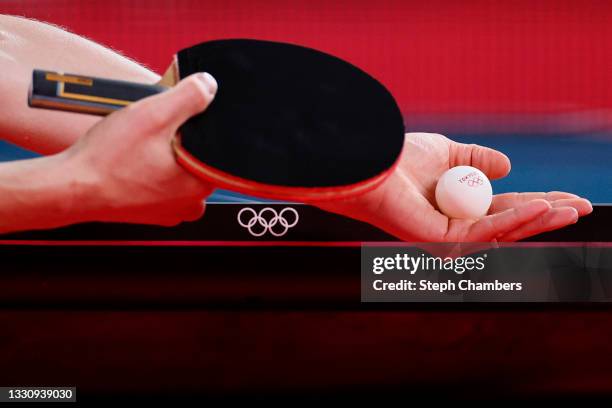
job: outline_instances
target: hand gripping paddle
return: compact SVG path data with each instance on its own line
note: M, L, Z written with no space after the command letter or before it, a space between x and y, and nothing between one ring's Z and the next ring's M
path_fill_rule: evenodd
M101 115L106 115L133 102L163 91L185 77L197 72L210 72L219 83L216 97L206 111L191 118L180 129L172 143L178 162L195 175L219 187L247 194L275 199L308 202L354 196L374 188L390 173L402 150L404 137L403 119L396 102L382 84L358 68L333 56L311 49L290 44L246 39L236 39L205 42L178 52L166 74L158 84L150 85L38 70L34 70L28 102L30 106Z

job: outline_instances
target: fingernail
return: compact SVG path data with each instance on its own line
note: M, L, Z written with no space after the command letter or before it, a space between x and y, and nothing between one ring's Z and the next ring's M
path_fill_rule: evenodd
M205 84L211 94L215 94L218 88L218 86L217 82L214 77L210 74L206 72L203 72L198 74L198 78Z

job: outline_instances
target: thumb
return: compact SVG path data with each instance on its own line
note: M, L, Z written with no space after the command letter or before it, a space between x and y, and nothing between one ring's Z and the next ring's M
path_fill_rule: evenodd
M510 172L511 166L509 158L504 154L496 150L486 147L474 144L465 144L452 142L450 152L450 159L451 167L466 165L478 168L491 179L496 179L504 177Z
M165 92L156 96L155 105L153 108L157 110L158 123L177 129L186 121L191 117L205 110L213 100L217 90L217 82L209 73L197 73L191 75L179 82L176 86Z

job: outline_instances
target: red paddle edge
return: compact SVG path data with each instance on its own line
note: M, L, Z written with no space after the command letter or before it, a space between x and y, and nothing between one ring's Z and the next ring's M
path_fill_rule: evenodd
M354 184L334 187L315 187L311 188L301 187L287 187L265 184L244 179L216 169L201 162L182 147L180 133L172 139L172 145L178 163L195 176L211 183L216 187L235 191L241 193L270 199L302 202L306 203L342 199L354 197L372 190L381 184L397 166L402 152L390 168L376 176Z

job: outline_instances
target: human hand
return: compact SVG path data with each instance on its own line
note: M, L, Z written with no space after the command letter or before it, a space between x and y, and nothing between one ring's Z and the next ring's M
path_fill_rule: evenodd
M195 74L185 79L169 90L130 105L112 114L97 124L84 136L62 154L73 171L78 193L72 205L72 211L79 215L79 221L102 221L156 224L169 226L201 217L205 208L204 200L212 191L212 187L193 176L177 164L170 143L181 124L194 115L204 110L212 101L217 89L217 82L209 74Z
M572 194L563 192L506 193L494 196L488 215L478 220L449 219L436 208L435 189L438 178L448 169L460 165L468 165L481 169L491 180L506 176L510 170L510 161L504 154L486 147L457 143L439 134L421 133L407 133L404 149L396 169L378 188L357 197L338 201L314 203L320 208L370 223L405 241L422 242L467 242L514 241L576 223L579 217L589 214L592 210L591 202Z

